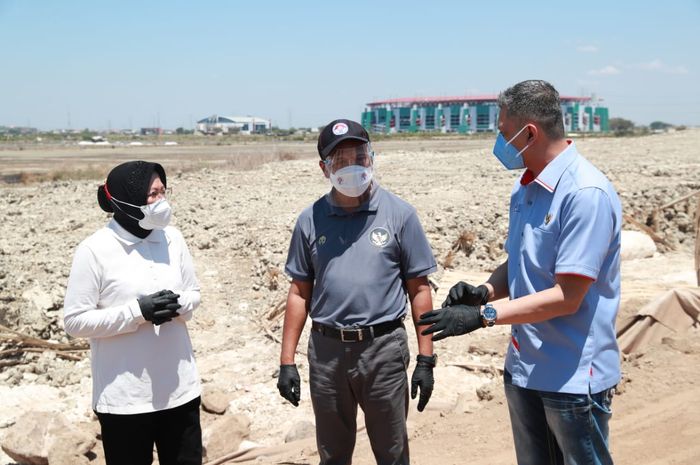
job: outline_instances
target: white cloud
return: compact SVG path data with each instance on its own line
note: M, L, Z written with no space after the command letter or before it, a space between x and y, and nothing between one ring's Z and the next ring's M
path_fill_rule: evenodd
M635 68L643 70L659 72L667 74L688 74L688 71L686 67L682 65L673 66L669 65L658 59L655 59L648 62L640 63L634 66Z
M622 72L616 67L612 65L608 65L600 69L590 70L588 72L589 75L600 76L617 75Z
M577 46L577 51L583 53L595 53L599 50L597 46L591 45L579 45L581 46Z

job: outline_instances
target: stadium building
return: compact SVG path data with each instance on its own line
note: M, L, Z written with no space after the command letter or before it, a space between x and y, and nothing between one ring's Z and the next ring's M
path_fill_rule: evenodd
M468 133L497 131L498 115L497 95L407 98L399 98L368 103L361 117L362 124L368 131L382 133L430 131ZM608 120L608 108L599 105L596 97L580 97L560 96L565 128L567 132L605 132L609 131Z
M271 121L260 117L240 116L231 117L225 116L213 115L196 122L196 130L205 134L216 134L221 133L225 134L234 133L246 134L261 133L267 133L271 128Z

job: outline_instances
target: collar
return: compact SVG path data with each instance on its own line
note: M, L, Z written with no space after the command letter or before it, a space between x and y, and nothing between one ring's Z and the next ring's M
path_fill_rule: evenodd
M575 159L578 153L573 140L567 140L568 147L559 154L550 162L546 166L538 176L533 179L533 173L529 169L525 171L520 181L522 185L526 185L533 181L540 185L549 192L553 193L560 179L564 172Z
M159 243L168 240L163 230L154 230L145 238L140 238L132 234L125 229L115 220L113 218L106 226L111 232L116 239L126 245L131 246L139 243L143 241L154 243Z
M353 210L348 211L341 207L333 205L332 200L332 192L327 193L324 198L327 208L327 216L348 216L360 212L375 212L378 210L380 194L383 190L374 180L372 183L370 196L369 200L361 204Z

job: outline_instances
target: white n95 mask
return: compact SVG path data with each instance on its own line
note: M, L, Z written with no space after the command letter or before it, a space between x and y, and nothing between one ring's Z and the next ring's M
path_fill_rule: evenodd
M356 165L351 165L340 169L334 173L330 173L330 181L334 188L344 195L351 197L359 197L367 190L372 180L373 174L372 166L368 167Z
M163 198L153 203L139 207L144 215L143 219L139 220L139 226L144 229L151 230L151 229L160 230L168 226L172 214L172 210L167 200Z
M121 201L113 197L110 198L114 201L140 209L144 216L144 218L140 219L133 217L121 209L127 216L137 221L140 227L147 230L161 230L168 226L172 213L171 207L166 199L162 198L153 203L141 206L137 206L126 202Z

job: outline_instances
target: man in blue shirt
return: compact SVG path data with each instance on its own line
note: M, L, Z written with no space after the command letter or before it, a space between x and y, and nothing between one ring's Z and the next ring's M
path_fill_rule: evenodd
M611 415L611 399L620 377L619 352L615 336L615 321L620 301L620 254L621 206L614 188L603 174L579 154L573 142L565 139L559 94L548 82L533 80L519 83L499 95L499 132L493 152L507 169L526 169L511 193L509 231L505 246L509 258L494 271L485 284L475 287L461 281L451 289L442 309L421 315L421 324L432 324L423 333L434 333L435 340L498 324L511 324L511 340L506 357L504 379L518 463L522 465L560 464L613 464L608 445L608 422ZM495 307L486 302L504 297L511 299Z
M320 134L318 144L321 170L333 186L331 191L301 213L294 228L285 270L292 278L285 314L278 386L281 395L297 407L300 400L300 379L294 360L297 345L308 314L312 321L308 352L310 392L316 421L316 436L321 465L351 464L356 435L357 405L363 408L367 432L376 461L381 465L409 465L407 428L408 396L406 370L410 361L406 331L402 321L407 312L406 294L410 300L414 324L420 315L433 307L427 276L436 270L436 263L414 208L380 187L374 179L373 154L367 132L357 122L341 119L329 123ZM417 329L419 354L411 382L411 396L415 398L420 387L418 410L423 410L432 394L434 357L431 337L421 335Z

